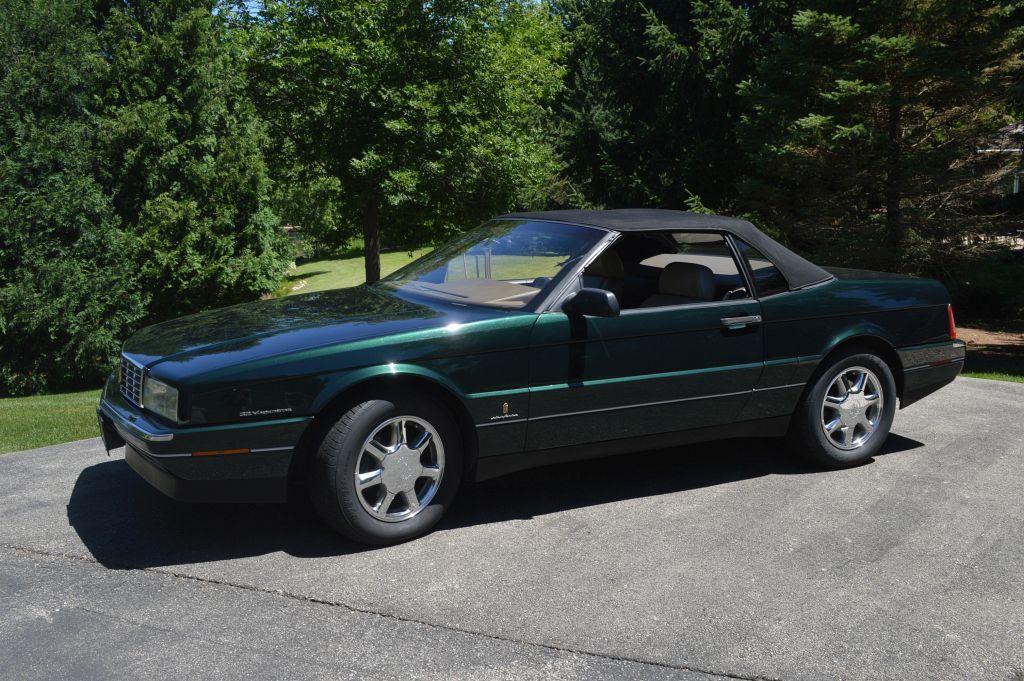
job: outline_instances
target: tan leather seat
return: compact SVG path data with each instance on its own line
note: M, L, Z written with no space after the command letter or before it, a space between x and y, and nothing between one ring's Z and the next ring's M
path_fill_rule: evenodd
M659 293L649 296L643 303L642 307L666 306L709 301L714 300L716 287L712 270L708 266L687 262L672 262L663 269L659 277Z
M599 255L584 271L581 278L583 287L590 288L596 288L610 291L616 296L621 306L624 289L624 267L620 256L609 247Z

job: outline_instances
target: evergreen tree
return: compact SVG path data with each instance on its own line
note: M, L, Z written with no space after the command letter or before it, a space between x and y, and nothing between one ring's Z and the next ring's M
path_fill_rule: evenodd
M789 21L791 3L785 0L751 3L738 0L696 0L689 2L662 0L640 3L629 0L569 0L558 5L571 34L568 85L562 106L565 123L561 148L569 167L569 176L590 202L608 206L651 206L681 208L695 202L722 210L730 199L735 178L745 170L743 154L735 133L743 103L736 92L738 84L750 77L772 36Z
M743 131L752 177L743 186L744 205L802 247L824 256L898 269L941 269L948 256L960 254L999 220L983 208L1005 157L976 153L987 138L1008 122L1008 104L1021 97L1023 36L1021 3L998 0L878 0L863 2L829 0L795 13L791 28L775 37L772 54L761 63L756 76L740 88L750 108Z
M286 0L269 4L257 33L263 57L254 62L253 94L261 110L304 163L336 181L347 219L338 223L338 242L360 232L364 242L367 282L380 277L379 257L382 235L396 243L419 242L469 224L495 212L544 201L544 186L557 170L556 158L547 137L551 115L545 107L560 84L558 26L542 8L526 0L509 0L473 3L455 0L416 4L402 0Z
M95 5L91 0L0 0L0 231L0 393L18 393L97 384L114 364L122 341L138 326L200 309L253 298L277 286L287 261L287 244L268 205L269 181L262 154L267 135L247 98L242 55L226 31L222 12L211 4L145 0Z
M118 218L137 236L144 257L137 262L143 288L152 295L151 320L250 299L276 287L287 263L290 248L269 205L271 186L263 155L267 134L247 95L243 46L229 35L224 19L226 10L211 0L137 0L111 3L101 35L103 52L111 65L108 84L102 95L106 112L101 136L106 150L101 177L111 193Z
M0 394L25 393L59 385L83 384L98 380L119 348L120 340L144 315L148 296L139 290L131 265L139 253L133 240L121 228L108 194L96 177L96 160L100 155L97 91L108 70L98 48L90 3L74 0L1 0L0 25Z

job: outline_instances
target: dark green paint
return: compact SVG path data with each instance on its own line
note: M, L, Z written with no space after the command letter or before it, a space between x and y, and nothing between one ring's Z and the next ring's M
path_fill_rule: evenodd
M753 300L675 307L631 310L612 318L573 318L561 313L542 314L534 330L531 354L531 398L527 448L539 449L607 440L731 422L747 399L762 370L762 331L758 325L730 332L722 326L721 318L759 314L759 304Z
M669 436L680 431L742 433L746 424L767 423L783 428L821 358L845 341L867 335L898 350L903 361L927 364L963 351L949 341L945 291L937 282L849 270L833 270L836 280L767 298L626 311L612 318L571 317L561 312L538 313L469 307L397 293L381 287L361 287L241 305L184 318L140 331L125 344L125 354L182 391L183 424L172 424L123 402L111 383L101 404L104 413L142 454L159 455L212 449L292 447L324 406L361 385L417 380L447 392L469 422L481 458L531 453L531 465L559 459L559 453L590 444ZM280 494L294 453L292 449L245 456L152 458L155 466L176 478L281 478ZM904 364L916 393L938 388L949 377ZM764 322L733 330L722 327L721 318L761 314ZM174 434L170 442L146 441L133 432L132 422L152 432Z

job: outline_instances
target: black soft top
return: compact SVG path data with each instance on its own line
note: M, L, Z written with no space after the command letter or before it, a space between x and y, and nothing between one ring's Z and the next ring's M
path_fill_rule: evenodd
M613 210L560 210L514 213L501 216L501 218L560 222L597 227L619 232L676 230L703 230L727 232L741 239L762 253L778 267L785 277L791 290L805 287L832 279L832 275L770 238L749 222L738 218L664 209L617 209Z

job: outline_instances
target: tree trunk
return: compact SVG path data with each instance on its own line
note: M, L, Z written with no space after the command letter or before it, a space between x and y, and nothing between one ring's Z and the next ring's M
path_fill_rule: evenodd
M379 199L375 196L369 195L364 199L362 209L362 226L364 242L365 272L367 284L379 281L380 277L380 210Z
M895 82L891 82L888 106L886 168L884 195L886 222L886 230L885 239L889 257L895 265L902 261L902 247L905 240L905 226L902 219L901 208L903 173L903 162L900 136L901 130L901 104L897 87Z

